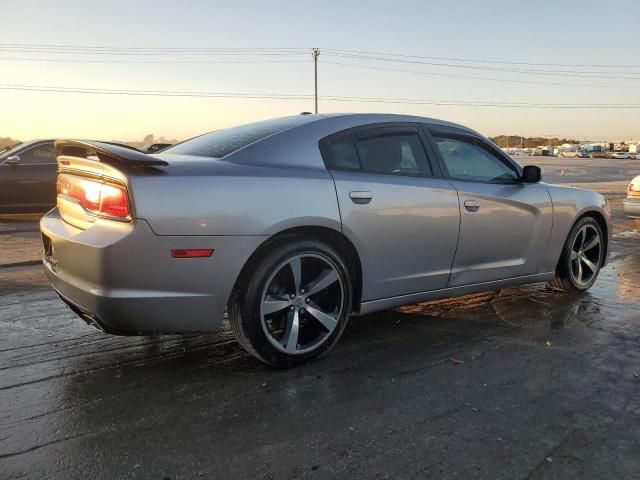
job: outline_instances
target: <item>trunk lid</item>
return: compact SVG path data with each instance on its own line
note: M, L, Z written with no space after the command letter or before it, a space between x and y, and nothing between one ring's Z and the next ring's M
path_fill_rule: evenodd
M57 154L58 171L57 188L57 205L61 218L67 223L84 231L101 219L125 222L131 222L134 217L134 208L129 190L129 182L126 172L133 168L148 168L156 166L167 166L167 162L133 149L99 142L91 142L75 140L59 140L55 142Z

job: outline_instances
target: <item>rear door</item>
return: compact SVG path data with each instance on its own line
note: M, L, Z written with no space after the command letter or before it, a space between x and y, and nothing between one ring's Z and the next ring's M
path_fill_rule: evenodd
M444 288L448 280L458 238L460 212L456 189L446 180L437 177L429 159L431 155L424 135L418 126L411 124L379 124L350 130L333 135L321 142L323 157L334 178L344 232L357 248L361 260L363 275L362 301L367 301Z
M520 171L517 164L491 144L479 137L450 130L431 129L430 133L434 147L444 173L459 192L461 217L459 246L455 258L448 286L455 287L541 273L540 269L551 233L553 214L551 199L545 187L540 184L527 184L519 181Z
M0 205L5 211L28 212L43 211L54 206L56 202L56 189L55 185L57 173L57 166L53 142L42 142L17 153L20 161L16 164L9 164L5 161L0 166Z

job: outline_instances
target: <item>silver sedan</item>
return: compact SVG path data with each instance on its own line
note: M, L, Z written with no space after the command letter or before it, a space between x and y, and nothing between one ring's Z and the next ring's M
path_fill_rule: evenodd
M541 183L541 169L533 166L522 167L479 133L456 124L422 117L380 114L342 114L285 117L217 131L197 137L153 155L102 143L58 140L57 206L41 219L45 272L62 299L84 320L108 333L132 334L217 331L222 326L225 310L237 339L247 351L274 367L295 365L330 350L345 329L349 317L418 302L525 283L548 281L556 289L582 291L592 286L606 260L611 233L607 200L595 192ZM77 157L78 147L90 148L90 155Z

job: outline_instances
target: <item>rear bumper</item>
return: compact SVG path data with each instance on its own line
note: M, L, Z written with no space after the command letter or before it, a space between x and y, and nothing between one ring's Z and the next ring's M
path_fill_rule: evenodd
M640 197L628 197L623 200L623 208L624 212L628 217L635 218L640 218Z
M238 275L247 258L262 241L263 237L243 236L157 236L143 219L130 224L99 219L86 231L71 226L61 219L56 208L43 217L40 223L45 242L50 242L52 254L43 256L45 272L52 286L76 314L105 331L119 334L209 332L220 330L228 298ZM209 258L177 259L171 257L170 249L213 248L215 253Z

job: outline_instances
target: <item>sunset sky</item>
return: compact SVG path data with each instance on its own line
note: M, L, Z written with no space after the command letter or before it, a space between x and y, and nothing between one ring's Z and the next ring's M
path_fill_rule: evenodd
M332 1L112 1L107 2L3 0L0 39L1 102L0 135L25 140L38 137L69 137L138 140L148 133L181 139L222 127L314 109L312 99L214 98L113 95L25 91L11 88L55 87L118 90L302 95L313 94L312 46L320 48L319 71L320 96L385 98L385 103L320 99L320 112L399 112L434 117L462 123L489 135L559 136L598 139L640 139L640 32L637 0L589 1L551 1L525 2L503 1ZM514 108L510 106L435 105L387 102L398 98L415 100L560 105L634 105L639 108L591 109ZM88 53L76 47L124 47L120 55ZM176 53L176 49L219 49L214 53ZM287 55L256 55L258 48L277 49Z

